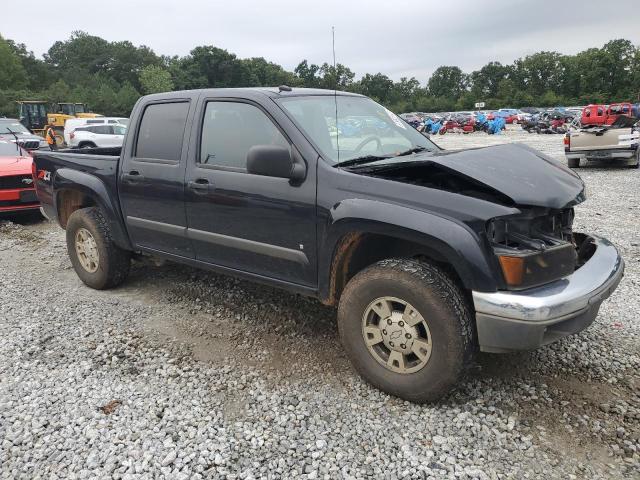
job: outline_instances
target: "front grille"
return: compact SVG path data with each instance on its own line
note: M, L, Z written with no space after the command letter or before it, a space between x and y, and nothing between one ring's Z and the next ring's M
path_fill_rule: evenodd
M40 142L37 140L25 140L23 141L18 141L19 145L25 149L30 150L36 150L39 148Z
M17 189L32 188L33 184L32 175L16 175L14 176L8 176L0 177L0 190Z

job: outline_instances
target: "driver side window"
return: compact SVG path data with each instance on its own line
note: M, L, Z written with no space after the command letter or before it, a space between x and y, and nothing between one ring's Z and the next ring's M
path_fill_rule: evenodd
M247 154L250 148L257 145L277 145L287 147L291 145L267 115L257 107L246 103L223 101L210 101L206 106L202 131L199 164L230 168L245 171Z

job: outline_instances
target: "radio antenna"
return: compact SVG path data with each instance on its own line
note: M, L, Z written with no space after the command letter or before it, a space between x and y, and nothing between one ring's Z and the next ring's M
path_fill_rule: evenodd
M338 121L338 110L337 97L338 75L336 62L335 43L335 28L336 27L332 26L332 48L333 56L334 78L334 93L335 115L336 141L337 155L337 161L340 162L339 136Z

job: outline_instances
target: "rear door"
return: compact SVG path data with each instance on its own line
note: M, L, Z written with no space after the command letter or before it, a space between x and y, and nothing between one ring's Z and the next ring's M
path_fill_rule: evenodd
M119 193L125 221L132 242L139 248L166 253L182 257L194 258L194 254L189 241L186 237L186 218L184 200L184 175L190 129L190 116L195 97L187 97L148 103L135 107L142 112L136 116L136 124L131 127L136 134L128 136L122 154L122 163L119 174Z
M105 125L99 125L95 126L89 127L91 131L95 134L94 139L94 143L99 147L109 147L113 146L113 130L111 126Z

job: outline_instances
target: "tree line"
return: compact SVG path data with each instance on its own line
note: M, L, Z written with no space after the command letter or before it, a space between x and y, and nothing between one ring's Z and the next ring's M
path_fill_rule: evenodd
M42 58L37 58L26 46L0 36L0 115L15 117L17 112L16 100L44 100L50 102L86 102L95 112L117 116L128 116L139 95L174 90L214 87L276 86L283 84L294 86L346 90L370 96L395 112L469 110L479 101L486 102L486 108L568 105L640 100L640 49L627 39L611 40L600 48L590 48L572 56L554 52L540 52L517 59L512 64L504 65L499 62L490 62L478 70L466 74L458 66L439 66L424 84L414 77L394 81L383 73L365 74L357 80L355 73L345 65L313 64L303 59L292 72L262 57L238 58L235 54L214 46L197 46L186 56L159 56L147 46L136 46L128 41L110 41L76 30L68 40L56 41Z

